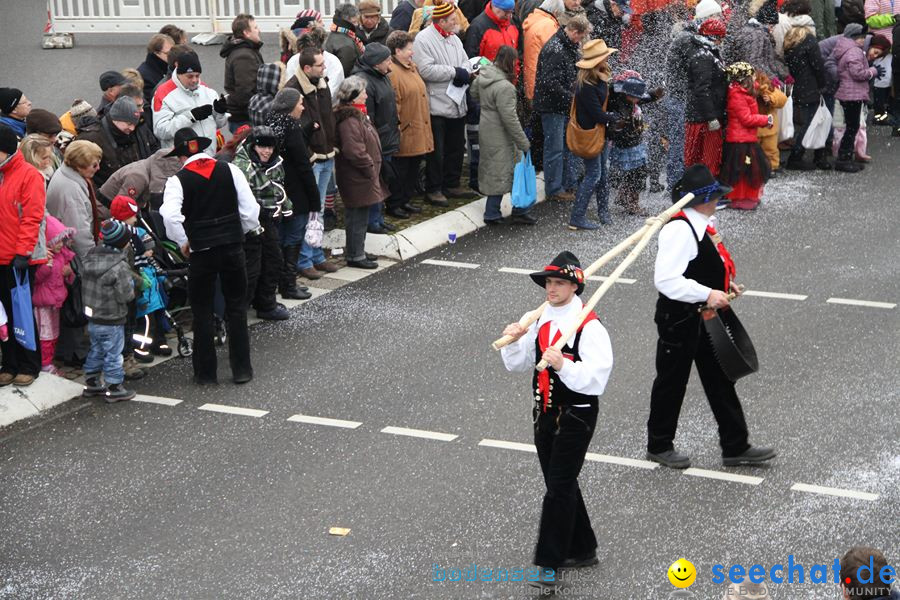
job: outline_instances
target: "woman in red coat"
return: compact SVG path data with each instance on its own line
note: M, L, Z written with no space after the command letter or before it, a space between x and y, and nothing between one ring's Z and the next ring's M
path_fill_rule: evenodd
M734 188L726 197L731 203L731 209L753 210L757 207L761 191L770 175L771 169L769 161L758 142L757 131L758 127L773 127L773 119L771 115L764 115L759 112L754 92L755 69L747 62L738 62L729 66L726 71L730 82L727 100L727 121L722 166L719 176L720 181Z

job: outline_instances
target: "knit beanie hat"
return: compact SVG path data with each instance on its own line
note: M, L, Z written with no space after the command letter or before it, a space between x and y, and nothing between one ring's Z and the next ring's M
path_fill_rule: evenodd
M714 16L718 16L722 14L722 8L716 0L702 0L695 6L695 20L702 21Z
M110 119L114 121L121 121L135 125L139 123L141 117L141 113L137 108L135 101L129 97L119 97L110 107L108 113Z
M384 45L377 42L373 42L365 46L364 54L360 58L360 62L364 64L372 67L383 62L391 57L391 51Z
M9 114L13 112L23 96L23 92L21 90L14 88L4 88L0 88L0 113Z
M133 217L137 216L139 210L136 201L131 197L123 195L117 195L110 204L110 214L113 219L124 222Z
M112 71L107 71L102 74L99 79L99 83L101 91L106 91L112 87L125 85L129 82L120 72L110 70Z
M199 58L194 52L187 52L178 56L176 60L178 65L176 71L179 74L198 73L202 73L202 70Z
M128 243L130 239L129 230L125 224L115 219L109 219L102 222L100 229L100 236L104 245L120 249L125 247Z
M286 87L279 91L273 100L271 110L276 113L283 112L289 112L294 109L301 97L301 93L295 89Z
M3 124L0 124L0 151L10 155L14 154L17 150L18 144L18 139L14 131L9 127Z
M863 25L856 23L850 23L845 26L843 33L843 36L852 39L863 37L866 35L866 29Z
M891 41L887 39L884 35L877 34L872 37L870 41L870 48L878 48L882 50L885 54L889 52L892 46Z
M89 103L82 99L75 99L69 112L72 119L74 120L86 115L93 112L93 116L96 116L96 112Z
M63 129L59 119L55 114L43 109L33 109L25 119L27 134L36 133L51 135L56 135Z
M500 10L509 11L513 10L515 6L514 0L491 0L491 4L496 8Z
M723 38L726 36L727 30L726 24L721 19L709 19L702 23L699 29L699 34L711 38L717 37L718 38Z
M376 0L361 0L358 5L358 8L361 15L380 15L382 11L380 3Z
M315 22L323 20L320 12L313 9L306 9L301 11L297 14L296 19L290 28L293 33L298 36L305 30L312 26Z
M755 18L760 24L767 25L777 25L779 21L779 16L776 1L774 0L767 0L759 10L755 16Z
M456 9L455 5L448 2L441 2L443 3L433 5L432 16L432 20L436 21L447 17L454 13Z

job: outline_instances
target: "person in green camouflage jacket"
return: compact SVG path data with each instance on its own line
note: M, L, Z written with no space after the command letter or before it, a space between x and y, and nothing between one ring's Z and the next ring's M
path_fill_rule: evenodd
M281 272L283 261L277 223L281 218L292 215L292 205L284 190L284 175L283 160L278 153L275 133L270 127L258 126L253 128L252 133L239 147L232 164L243 172L260 207L260 224L264 230L262 234L245 240L244 247L247 262L248 290L247 304L256 308L258 318L270 320L284 320L290 318L287 309L276 301L276 292Z

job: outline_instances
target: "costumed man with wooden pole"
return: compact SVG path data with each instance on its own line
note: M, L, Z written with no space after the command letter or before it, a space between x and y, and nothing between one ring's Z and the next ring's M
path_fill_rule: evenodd
M660 230L658 241L658 252L655 264L654 283L659 292L655 317L659 335L656 358L656 377L652 388L648 432L647 459L671 468L688 468L691 460L673 447L677 424L692 366L696 362L698 373L718 427L724 466L756 465L774 458L776 453L774 449L751 446L748 441L748 430L741 404L735 390L734 380L727 375L718 361L711 341L704 331L703 320L728 307L730 299L740 294L741 288L734 283L735 265L711 221L718 201L732 190L716 181L705 165L692 165L672 190L673 201L691 192L695 197Z
M518 372L533 371L534 406L533 411L535 444L547 489L544 498L534 561L541 568L541 579L530 584L543 588L556 588L555 571L560 568L576 568L597 564L597 543L577 480L596 424L598 413L598 396L603 393L613 365L612 349L607 331L593 312L582 318L584 305L579 297L584 289L585 275L577 258L571 252L562 252L542 271L530 274L531 278L546 290L547 305L536 322L527 326L517 323L509 324L503 332L513 340L500 351L506 370ZM565 333L578 328L560 349L554 346ZM551 367L537 372L535 367L539 359L548 362Z

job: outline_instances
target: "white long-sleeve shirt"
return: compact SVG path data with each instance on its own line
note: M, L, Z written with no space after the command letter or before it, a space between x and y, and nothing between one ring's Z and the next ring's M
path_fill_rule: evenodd
M654 283L658 291L672 300L690 303L705 302L712 289L684 276L688 263L698 255L698 245L705 235L707 227L713 220L691 208L685 208L684 212L688 220L690 227L680 220L671 221L662 227L658 236L658 251L655 264Z
M182 209L184 197L183 189L180 179L176 176L169 177L166 183L161 207L159 212L163 219L167 237L181 247L189 241L183 227L185 219ZM243 172L231 163L223 163L229 166L237 195L238 208L242 229L245 234L259 227L259 205L256 200ZM192 156L186 161L185 165L200 159L209 159L210 157L202 152ZM191 248L192 252L202 251L207 248Z
M581 360L575 362L565 357L562 369L557 373L562 383L573 392L589 395L601 395L604 391L612 369L613 357L610 339L607 331L598 319L589 322L583 327L578 349ZM539 320L531 325L526 333L518 340L501 349L501 356L507 370L514 372L526 372L534 369L536 364L535 347L537 334L541 326L549 321L550 325L549 339L553 340L560 330L565 331L575 324L584 306L579 297L575 296L568 304L562 307L548 306L543 312ZM573 345L575 335L566 342Z

